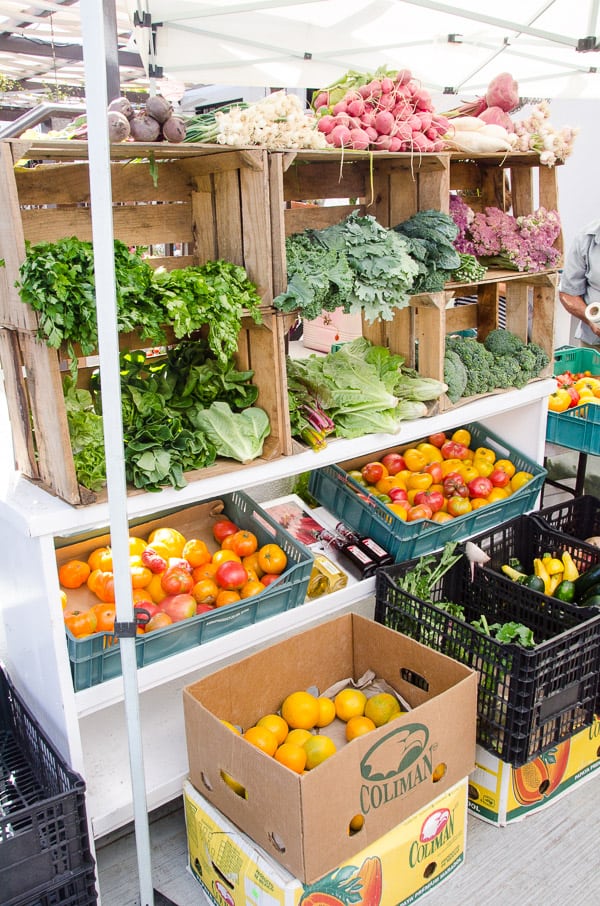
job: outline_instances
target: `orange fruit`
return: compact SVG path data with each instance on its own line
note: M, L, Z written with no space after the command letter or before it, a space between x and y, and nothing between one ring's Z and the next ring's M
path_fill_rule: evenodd
M376 727L380 727L402 711L401 707L397 699L390 693L383 692L375 695L368 699L365 708L365 716L371 719Z
M277 738L273 732L266 727L260 727L256 725L249 728L242 734L243 738L270 756L274 756L278 746Z
M320 710L316 697L310 693L305 691L296 691L287 696L283 702L281 708L281 715L290 727L293 729L299 728L309 730L315 726L319 717Z
M65 588L74 589L78 588L85 584L91 573L91 569L87 562L77 559L71 559L59 567L58 574L60 584Z
M283 742L276 751L274 756L277 761L299 774L303 773L306 766L307 758L307 753L303 747L292 743Z
M273 573L280 574L285 570L287 563L287 556L284 550L276 543L269 543L262 546L258 551L258 564L263 573Z
M354 833L362 829L364 822L364 817L360 814L356 814L351 820L349 824L349 830Z
M199 539L190 539L185 544L182 551L182 557L188 561L193 568L205 565L211 561L211 554L205 542Z
M287 736L285 742L295 745L303 747L304 744L313 734L308 730L300 728L295 728L290 731Z
M364 715L367 697L361 690L350 688L342 689L335 697L334 702L337 717L344 721L348 721L351 717Z
M313 769L336 752L336 747L334 742L328 736L322 735L315 735L306 741L303 747L307 755L306 762L306 769L309 770Z
M346 724L346 737L347 741L350 741L376 729L376 726L373 720L366 716L356 715L358 716L351 717Z
M241 735L241 732L237 726L226 720L222 719L221 723L237 735Z
M265 585L257 579L250 579L241 589L240 594L242 599L248 598L259 594L265 590Z
M222 589L218 593L216 598L215 605L218 607L224 606L235 603L236 603L242 599L238 591Z
M144 588L149 584L153 577L153 573L147 568L142 565L132 565L130 568L131 584L134 589Z
M92 572L96 570L112 571L112 553L110 547L100 547L93 550L88 557L87 562Z
M168 527L160 527L152 532L148 538L148 545L155 549L154 542L160 542L169 552L168 557L181 557L183 549L186 543L186 539L178 530Z
M218 549L212 556L211 564L216 564L217 568L224 562L232 560L236 561L241 563L241 559L234 551L226 549Z
M196 582L192 588L191 593L198 604L215 604L219 593L219 589L216 583L213 579L207 578Z
M203 579L214 579L219 564L212 563L212 561L201 566L195 567L192 571L192 575L195 582L199 582Z
M279 746L283 743L288 735L289 729L287 722L279 715L275 713L270 713L262 717L256 722L256 726L268 728L276 736Z
M332 699L322 696L317 699L317 701L319 708L319 716L316 725L317 727L322 728L332 723L336 716L335 704Z

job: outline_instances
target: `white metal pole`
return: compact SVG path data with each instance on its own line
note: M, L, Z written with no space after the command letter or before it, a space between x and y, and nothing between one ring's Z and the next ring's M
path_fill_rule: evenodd
M88 147L100 368L111 544L115 582L117 622L130 626L132 635L120 634L120 644L128 741L141 905L154 906L150 851L150 847L137 676L133 603L129 567L129 534L124 456L114 258L114 231L112 213L112 192L107 114L106 55L105 51L103 5L101 0L83 0L80 6L84 57L88 129Z

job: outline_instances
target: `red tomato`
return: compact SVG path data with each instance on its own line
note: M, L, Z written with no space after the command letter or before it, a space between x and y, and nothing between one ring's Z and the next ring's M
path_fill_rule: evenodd
M447 512L452 516L460 516L472 511L472 506L470 500L466 497L456 495L449 497L447 505Z
M367 483L374 485L382 478L387 477L388 473L387 469L382 462L377 461L373 462L370 462L361 468L361 472L362 476Z
M510 477L507 472L500 468L497 468L490 474L489 479L494 487L498 487L502 488L506 486L510 481Z
M167 561L160 555L150 547L144 549L141 555L141 559L142 563L146 568L150 569L152 573L157 574L165 571L167 567Z
M217 520L212 527L212 533L214 538L217 543L221 544L224 538L228 535L238 531L240 529L236 524L224 517Z
M168 595L177 595L191 592L194 585L194 579L191 572L178 565L166 568L168 569L161 576L160 583L163 590Z
M420 505L425 504L432 510L432 514L438 511L444 506L444 495L439 491L433 491L430 489L419 491L415 496L415 505Z
M220 564L215 574L215 581L220 588L228 590L238 590L242 588L248 580L248 574L241 562L234 560L227 560Z
M381 462L387 469L389 475L393 476L407 467L404 458L400 453L390 452L382 457Z
M494 486L489 478L481 476L473 479L468 483L468 490L471 498L486 498L491 492Z
M443 471L440 462L436 461L432 461L425 466L424 471L432 475L434 485L442 482L443 475Z
M420 505L415 505L409 508L407 512L407 521L410 522L425 519L431 519L433 514L431 507L425 504L418 504Z
M161 611L152 617L144 627L144 632L149 633L156 630L164 628L174 622L167 613Z
M211 611L216 609L215 605L213 604L202 603L202 604L198 603L196 607L196 615L206 612Z
M173 622L178 622L182 620L191 618L196 612L197 603L194 597L190 594L186 593L169 595L160 602L160 607L161 611L169 616Z
M403 488L397 487L393 487L389 489L388 495L392 501L395 503L403 500L408 501L408 495L407 491Z
M151 601L144 601L135 605L134 610L135 615L138 626L144 627L148 624L149 620L157 614L161 612L161 608L155 603Z
M429 435L428 442L437 447L441 449L443 445L448 439L444 432L439 432Z
M573 408L579 403L580 397L579 393L575 387L571 385L567 385L565 388L571 396L571 400L569 408Z
M272 574L265 574L261 576L260 580L265 587L269 585L280 578L280 574L270 573Z
M464 444L454 440L448 440L441 446L441 452L444 459L451 459L453 458L463 460L469 456L469 448Z
M445 478L443 482L443 493L445 497L449 498L454 496L458 496L467 498L469 495L469 490L462 477L458 472L450 472Z

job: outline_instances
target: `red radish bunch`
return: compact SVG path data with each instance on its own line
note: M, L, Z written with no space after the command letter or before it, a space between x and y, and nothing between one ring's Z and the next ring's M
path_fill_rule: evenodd
M357 150L435 152L443 150L444 144L441 137L449 130L449 121L443 116L436 114L428 91L423 89L408 70L401 70L393 77L374 78L367 83L348 90L340 100L330 106L330 95L328 91L319 92L313 105L318 117L317 129L324 134L328 143L336 148L347 148Z
M469 116L482 117L485 122L504 126L509 131L514 131L507 125L508 115L505 120L502 116L502 112L507 115L519 107L520 103L518 84L511 74L506 72L500 74L491 80L484 96L479 97L472 101L465 102L452 110L446 112L446 117Z

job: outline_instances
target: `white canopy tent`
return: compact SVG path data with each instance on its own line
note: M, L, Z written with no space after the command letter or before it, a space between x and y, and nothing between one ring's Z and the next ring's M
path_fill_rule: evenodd
M501 5L487 0L460 0L457 6L433 0L219 0L124 0L132 19L137 47L149 76L164 76L189 83L312 88L328 86L350 70L371 72L379 67L409 69L432 92L470 98L483 92L492 77L507 70L518 80L523 97L600 98L598 15L600 0L505 0Z

